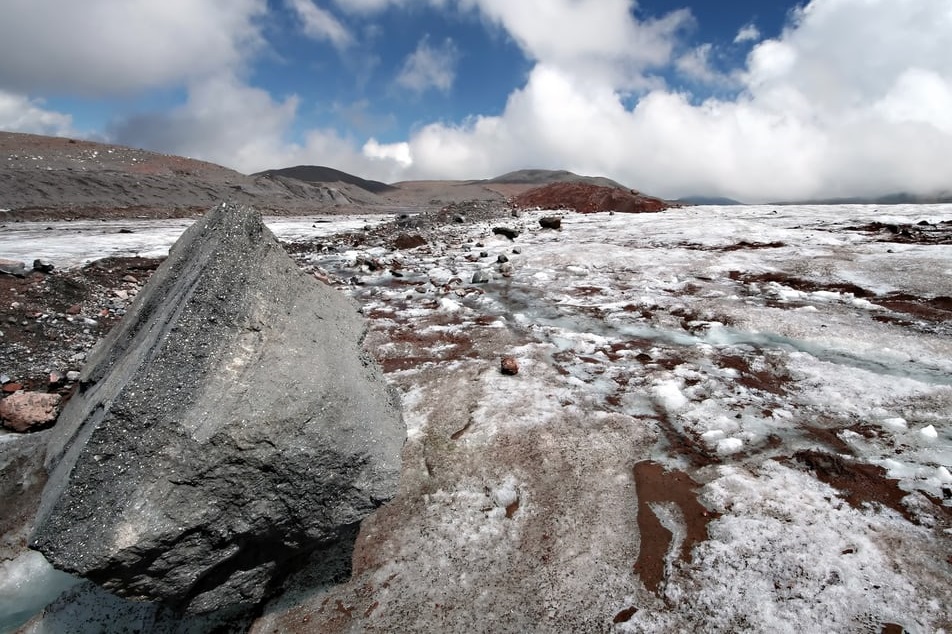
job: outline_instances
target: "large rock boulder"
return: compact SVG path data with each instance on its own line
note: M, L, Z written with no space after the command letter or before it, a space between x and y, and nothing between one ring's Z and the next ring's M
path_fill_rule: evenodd
M47 466L50 471L31 544L60 569L81 575L124 597L159 602L190 613L250 607L276 591L286 576L307 563L312 575L326 554L326 579L342 575L340 555L355 538L358 522L396 493L405 430L394 395L386 388L378 368L360 347L366 329L353 304L342 295L301 272L252 209L221 204L182 235L124 318L93 351L81 378L81 388L64 409L47 450Z

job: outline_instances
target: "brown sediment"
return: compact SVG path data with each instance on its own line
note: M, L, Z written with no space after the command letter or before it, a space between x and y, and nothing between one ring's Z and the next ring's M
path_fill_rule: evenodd
M707 524L720 515L707 510L698 500L696 490L700 486L684 472L674 470L666 472L662 465L652 461L642 461L635 464L633 468L638 504L637 520L640 537L640 550L634 569L648 590L657 593L665 575L665 560L671 547L672 535L662 524L649 505L653 503L675 503L681 511L685 524L685 537L678 554L678 559L686 563L691 561L693 546L707 539Z
M925 221L914 224L906 224L874 222L859 226L844 227L846 230L877 234L879 242L885 242L915 244L928 244L933 245L952 244L952 221L944 221L933 224Z
M803 425L802 428L807 434L836 452L846 454L854 454L852 447L838 436L839 428L826 428L809 425Z
M902 293L893 293L874 299L875 303L894 312L911 315L916 318L932 322L939 322L952 321L952 297L944 296L928 298Z
M637 607L632 606L618 612L613 619L613 624L617 624L627 622L637 613L638 609Z
M861 463L836 455L814 450L804 450L794 453L793 458L813 470L819 480L839 490L850 505L860 509L864 503L877 503L892 509L912 523L918 523L916 519L902 502L907 493L898 487L898 480L887 478L885 469L879 466Z
M659 427L669 446L669 451L676 455L688 459L693 467L698 468L718 463L718 459L708 451L700 440L681 434L674 426L668 413L662 411L658 416Z
M520 507L520 500L517 498L515 501L507 505L505 509L505 518L511 519Z
M750 242L743 240L740 242L724 246L717 246L705 245L694 243L688 243L678 244L679 247L693 250L706 251L711 251L730 252L742 250L750 250L774 248L781 248L787 246L785 242L775 241L766 243L754 242Z
M849 293L858 298L867 298L874 297L875 293L850 282L832 282L813 280L797 277L781 272L768 272L755 274L747 272L735 271L728 271L728 277L732 280L747 283L767 283L774 282L802 292L814 292L821 291L845 293Z
M724 355L718 358L718 362L721 367L735 370L738 374L736 382L749 389L754 389L782 396L787 392L786 386L792 381L789 376L778 374L769 370L753 370L749 359L736 355Z
M906 630L901 626L897 624L893 623L883 623L881 630L881 634L904 634Z

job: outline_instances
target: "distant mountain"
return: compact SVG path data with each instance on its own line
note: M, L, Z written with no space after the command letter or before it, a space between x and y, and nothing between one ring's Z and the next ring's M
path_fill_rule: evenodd
M630 188L610 179L603 177L595 177L583 176L564 170L524 169L507 173L488 180L473 182L480 182L496 184L519 184L544 185L553 183L578 182L599 186L630 190Z
M881 205L904 204L937 204L952 203L952 190L928 195L913 194L905 192L894 193L877 197L846 197L777 202L772 204L783 205L828 204L832 205L843 204L877 204Z
M731 198L711 196L693 195L679 198L673 202L675 202L687 205L716 205L720 206L737 205L743 205L744 203Z
M382 182L364 179L359 177L330 167L307 165L300 165L292 167L268 170L251 175L257 177L279 176L312 183L330 183L341 182L356 186L375 194L385 193L396 189Z

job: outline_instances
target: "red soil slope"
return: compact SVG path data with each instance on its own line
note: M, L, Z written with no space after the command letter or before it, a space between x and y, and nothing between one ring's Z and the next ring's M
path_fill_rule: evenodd
M612 211L628 213L658 212L673 206L666 201L634 191L575 182L551 184L529 190L515 197L512 202L519 208L571 209L581 213L591 213L603 211Z

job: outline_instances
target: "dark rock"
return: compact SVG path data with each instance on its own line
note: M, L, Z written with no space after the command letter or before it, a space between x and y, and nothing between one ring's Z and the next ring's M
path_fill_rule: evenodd
M394 248L401 250L406 250L415 248L426 244L426 240L421 235L415 234L401 234L394 239Z
M501 363L501 372L505 375L516 375L519 371L519 366L517 360L513 357L507 356L502 358Z
M547 216L539 219L540 226L544 229L550 229L557 230L561 228L562 217L557 216Z
M0 419L5 428L18 432L28 432L48 427L54 423L58 415L61 398L58 394L20 391L9 396L0 401Z
M507 227L494 227L492 230L493 234L501 235L511 240L515 239L520 233L518 230Z
M133 234L134 232L133 230L126 228L122 228L118 230L119 235L120 234Z
M33 270L46 274L52 273L55 268L53 264L40 259L35 259L33 263Z
M497 258L497 262L501 264L503 263L507 263L509 260L508 256L504 254L500 254Z
M336 291L301 272L252 209L221 204L185 232L134 301L125 317L92 352L80 378L81 390L67 403L46 453L50 473L31 543L56 567L86 577L119 596L162 603L179 611L249 610L276 592L287 576L305 565L327 583L347 577L341 558L325 555L351 547L360 521L396 493L405 431L395 397L385 386L380 371L360 346L366 329L353 304Z
M471 280L473 284L478 284L487 283L491 281L491 277L490 273L484 270L479 270L474 273Z
M481 258L485 258L489 257L489 253L486 251L481 251L479 257Z

